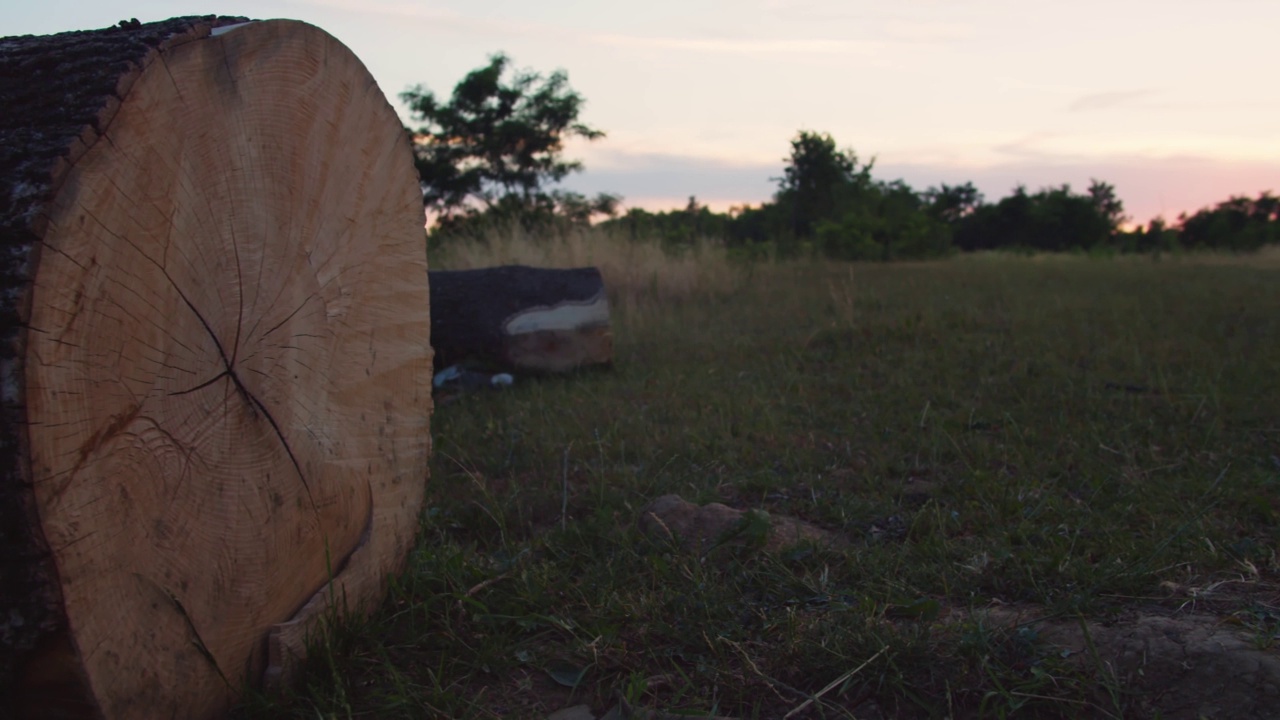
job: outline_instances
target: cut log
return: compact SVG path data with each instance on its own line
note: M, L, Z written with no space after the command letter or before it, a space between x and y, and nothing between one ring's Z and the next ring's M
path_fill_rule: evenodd
M490 370L523 373L558 373L582 367L609 365L613 359L609 306L601 274L596 268L549 269L520 266L505 266L472 270L430 272L432 340L436 370L459 364Z
M0 717L218 717L245 687L285 672L329 608L363 610L380 600L384 578L401 564L414 537L427 472L431 378L428 290L421 199L407 135L365 66L335 38L305 23L206 17L59 35L0 39L0 381Z

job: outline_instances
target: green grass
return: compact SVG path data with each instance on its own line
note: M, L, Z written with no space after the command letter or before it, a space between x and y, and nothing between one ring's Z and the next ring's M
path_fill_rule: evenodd
M531 382L438 407L433 416L434 451L420 541L378 615L343 627L313 653L301 687L285 698L250 697L242 717L541 718L568 704L589 703L599 715L625 697L632 705L703 715L778 718L838 680L798 717L1125 716L1138 707L1101 662L1070 663L1038 639L1035 626L1000 626L970 612L996 604L1036 608L1042 614L1105 620L1137 609L1176 610L1188 596L1166 591L1237 580L1212 610L1276 623L1254 593L1276 589L1280 506L1280 268L1261 263L978 256L937 263L886 265L797 264L748 267L732 288L665 301L632 302L614 314L617 366L611 371ZM752 545L722 546L702 556L644 536L634 523L644 503L665 493L801 518L849 538L848 551L803 546L771 556Z

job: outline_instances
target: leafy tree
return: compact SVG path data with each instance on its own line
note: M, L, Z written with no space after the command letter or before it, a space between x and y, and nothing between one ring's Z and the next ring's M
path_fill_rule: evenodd
M1179 219L1179 241L1187 249L1212 249L1238 251L1249 251L1258 249L1265 245L1280 243L1280 199L1268 192L1262 192L1256 200L1241 196L1234 196L1212 208L1203 209L1190 216L1183 214Z
M731 247L738 248L748 257L764 257L778 253L780 240L787 245L786 253L794 253L794 229L792 213L777 202L766 202L757 207L743 206L729 219L726 228L726 241Z
M774 197L777 202L791 212L791 230L797 238L811 238L819 221L833 218L842 204L847 203L854 195L870 186L870 171L874 161L858 169L858 159L852 149L839 150L830 134L802 130L791 142L791 155L785 160L784 176L778 179L780 188Z
M956 246L967 251L990 249L1016 249L1055 252L1112 248L1123 209L1111 186L1095 181L1088 194L1077 194L1067 185L1042 189L1032 195L1021 184L1009 195L993 205L982 205L956 223L954 229Z
M589 198L579 193L563 191L555 191L550 194L555 202L554 214L570 224L581 226L589 224L592 217L596 215L603 215L613 219L617 214L621 200L621 196L605 193L599 193L595 198Z
M875 182L857 193L853 201L843 206L843 212L834 219L820 222L817 230L819 245L825 255L836 259L888 261L898 259L920 259L945 255L951 251L951 234L947 225L926 212L926 200L900 179L892 182Z
M1177 231L1168 227L1166 221L1161 217L1156 217L1151 220L1145 229L1139 227L1124 235L1125 243L1122 250L1126 252L1151 253L1155 258L1159 258L1162 253L1172 251L1178 247Z
M944 183L937 187L931 187L923 193L923 198L927 205L927 211L932 217L947 223L955 223L972 214L984 201L984 197L970 181L962 185L950 186Z
M507 232L514 222L531 234L539 235L555 234L569 229L588 226L594 216L601 215L612 217L616 216L620 200L619 196L601 193L592 199L575 192L555 190L536 194L527 198L518 194L503 195L483 209L473 208L440 217L431 232L429 248L435 248L452 239L483 240L494 232Z
M549 193L545 187L582 168L581 163L563 159L564 140L575 136L594 141L605 133L578 121L584 98L569 87L567 73L559 70L546 77L528 70L510 71L510 58L500 53L491 56L488 65L468 73L454 88L449 102L443 102L420 84L399 95L420 125L414 132L415 164L420 174L425 207L440 214L444 220L483 211L538 215L566 203L579 215L584 208L578 197ZM617 197L603 196L586 204L597 209L617 208Z
M1121 225L1128 219L1125 215L1122 201L1116 196L1114 186L1096 179L1091 179L1091 183L1088 189L1088 193L1095 209L1099 215L1107 220L1113 234L1119 231Z
M715 213L691 196L683 209L653 213L640 208L629 209L622 217L601 223L602 227L622 230L633 240L656 238L669 247L689 245L703 238L725 238L730 217L723 213Z

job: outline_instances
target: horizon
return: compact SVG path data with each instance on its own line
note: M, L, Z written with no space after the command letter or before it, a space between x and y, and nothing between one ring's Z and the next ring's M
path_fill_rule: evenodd
M877 180L901 179L917 190L970 181L993 203L1021 183L1031 190L1065 184L1082 191L1093 177L1114 185L1132 225L1144 225L1157 215L1169 221L1236 196L1280 191L1280 102L1258 79L1280 60L1280 50L1267 34L1280 23L1280 5L1257 0L1226 0L1216 3L1087 0L1066 6L1030 7L1008 0L916 0L893 7L808 0L759 0L747 6L716 0L695 3L653 0L642 6L580 7L562 0L532 6L500 0L478 10L465 3L334 0L269 0L219 3L218 14L296 18L324 28L360 56L403 121L412 123L397 95L419 82L441 97L495 52L506 52L515 67L545 74L562 68L585 101L581 121L608 134L596 143L571 142L565 154L586 166L559 186L589 195L606 192L623 196L623 209L671 210L683 207L691 195L715 210L770 200L792 139L801 130L825 132L864 161L874 158ZM211 10L186 0L139 2L52 0L0 10L0 35L41 34L104 27L131 16L147 22Z

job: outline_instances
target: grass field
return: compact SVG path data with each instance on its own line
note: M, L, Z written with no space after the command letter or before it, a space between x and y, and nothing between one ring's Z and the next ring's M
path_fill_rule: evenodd
M617 367L473 395L435 409L434 449L420 541L380 614L336 629L318 643L299 691L283 699L251 698L239 712L245 718L544 718L562 708L585 703L597 717L626 700L628 717L923 717L1183 717L1161 703L1155 662L1139 678L1093 635L1147 618L1211 617L1254 651L1275 659L1280 633L1280 258L1121 258L975 256L922 264L793 263L734 266L712 247L684 260L619 256L621 244L585 239L569 255L517 256L497 242L488 255L444 258L455 266L510 260L601 264L613 294ZM811 543L766 552L762 514L748 514L725 541L694 551L639 529L640 508L669 493L802 519L839 537L837 548ZM1062 639L1073 627L1084 644L1073 652Z

